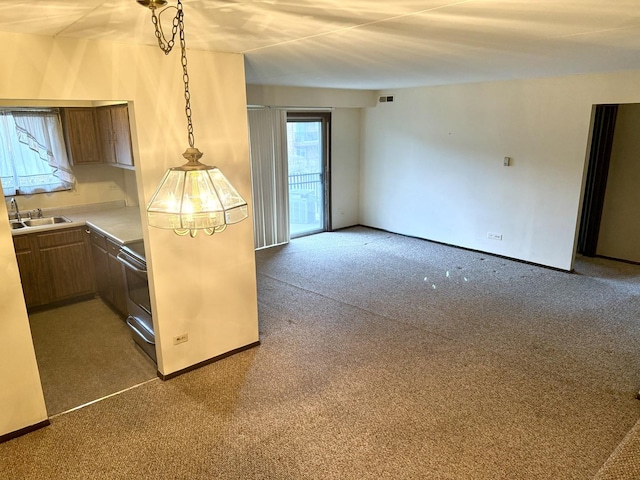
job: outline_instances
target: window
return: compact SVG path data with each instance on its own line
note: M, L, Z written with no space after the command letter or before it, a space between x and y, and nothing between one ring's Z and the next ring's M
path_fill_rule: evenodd
M252 179L254 235L256 249L287 243L290 238L330 230L329 207L330 192L329 175L330 129L331 114L327 112L289 112L276 108L250 108L248 112Z
M290 230L290 238L326 231L329 227L328 214L329 184L328 180L329 150L329 131L330 113L324 112L289 112L287 116L288 172Z
M0 178L4 196L50 192L71 189L75 182L67 157L63 138L60 118L58 110L28 109L2 109L0 113Z

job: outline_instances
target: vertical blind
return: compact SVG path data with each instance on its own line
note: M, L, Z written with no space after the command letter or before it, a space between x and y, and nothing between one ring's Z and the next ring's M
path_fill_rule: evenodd
M255 249L287 243L290 238L289 223L288 184L287 135L286 129L287 123L286 111L277 109L263 108L250 108L248 112L253 198Z

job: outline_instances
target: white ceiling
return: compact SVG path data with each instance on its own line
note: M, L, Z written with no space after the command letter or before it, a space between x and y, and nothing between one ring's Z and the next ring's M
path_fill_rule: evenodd
M183 0L187 48L245 53L247 83L273 85L377 89L625 70L640 69L640 0L249 0ZM149 11L132 0L46 0L30 1L0 0L0 31L149 44L156 42ZM169 32L173 11L167 11L163 24Z

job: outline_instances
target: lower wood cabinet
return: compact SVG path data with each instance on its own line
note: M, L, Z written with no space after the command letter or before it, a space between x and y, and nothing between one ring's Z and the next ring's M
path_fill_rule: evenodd
M26 235L22 235L13 237L14 244L21 280L25 302L28 307L42 305L46 303L47 294L45 293L46 283L40 276L44 274L44 268L40 268L37 241L34 236Z
M24 294L27 307L34 307L82 296L89 295L95 292L93 263L91 255L89 237L85 227L72 227L72 228L21 235L13 237Z
M126 289L123 267L116 257L120 249L121 245L94 229L90 229L91 245L91 250L96 277L96 286L97 292L100 296L114 307L122 316L127 316Z

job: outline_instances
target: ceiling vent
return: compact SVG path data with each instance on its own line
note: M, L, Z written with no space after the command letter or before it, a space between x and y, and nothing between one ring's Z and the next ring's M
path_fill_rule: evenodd
M388 96L381 96L379 97L379 101L380 103L393 102L394 100L394 96L392 95Z

